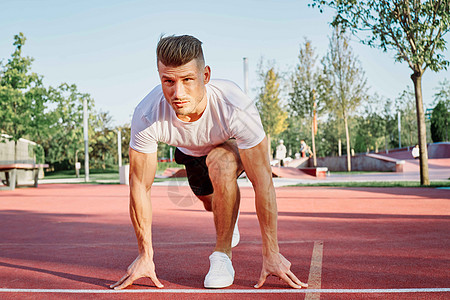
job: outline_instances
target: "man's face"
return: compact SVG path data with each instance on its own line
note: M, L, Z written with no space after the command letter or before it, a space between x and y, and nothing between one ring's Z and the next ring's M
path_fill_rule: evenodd
M158 62L158 70L164 95L169 104L171 105L179 119L188 122L192 122L199 119L206 107L207 102L205 84L209 82L211 72L209 66L204 67L200 67L196 59L195 59L184 65L175 67L166 66L160 62Z

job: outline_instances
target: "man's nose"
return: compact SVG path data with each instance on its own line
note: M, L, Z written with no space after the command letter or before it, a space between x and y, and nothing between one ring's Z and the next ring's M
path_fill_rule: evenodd
M177 99L184 99L186 95L185 94L185 89L183 84L181 83L175 83L174 90L174 98Z

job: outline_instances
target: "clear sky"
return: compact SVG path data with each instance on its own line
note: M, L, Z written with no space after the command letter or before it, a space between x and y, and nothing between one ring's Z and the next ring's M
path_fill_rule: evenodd
M310 1L290 0L270 1L266 0L188 1L137 0L133 1L113 0L104 1L96 0L60 0L48 1L0 0L0 59L7 60L13 51L13 36L22 31L27 39L24 49L24 54L34 58L33 71L44 76L45 85L56 86L63 82L76 84L80 92L89 93L95 100L97 109L110 112L116 126L129 123L135 106L159 81L156 70L155 53L156 44L161 34L191 34L203 41L206 63L212 67L212 77L229 79L234 81L243 88L243 57L248 57L250 90L253 97L259 84L257 77L257 65L261 58L275 61L279 71L291 72L297 63L299 49L305 38L310 39L320 58L326 53L331 29L329 25L333 12L329 10L322 14L307 5ZM355 39L351 44L366 73L371 94L376 93L394 100L408 85L412 87L411 72L406 63L394 63L393 53L384 53L360 44ZM450 70L437 73L427 70L423 79L423 93L426 106L431 105L437 84L445 78L450 79ZM448 50L445 56L450 59Z

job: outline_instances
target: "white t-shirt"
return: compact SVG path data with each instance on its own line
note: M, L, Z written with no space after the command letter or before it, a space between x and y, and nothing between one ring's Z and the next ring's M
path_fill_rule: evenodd
M223 143L231 138L235 138L239 149L248 149L257 145L264 139L265 134L258 111L249 97L245 95L239 87L231 81L223 80L212 80L206 85L207 103L205 111L199 119L193 122L185 122L178 119L173 109L164 97L161 84L155 88L139 103L134 112L131 127L131 134L130 147L141 153L153 153L157 151L157 143L162 142L177 147L185 154L197 157L207 155L214 147Z

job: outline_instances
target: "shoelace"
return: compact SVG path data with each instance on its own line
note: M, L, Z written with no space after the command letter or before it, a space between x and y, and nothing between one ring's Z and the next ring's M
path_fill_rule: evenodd
M226 271L226 267L228 259L228 258L221 256L213 256L211 259L211 270L214 272L223 272L225 269Z

